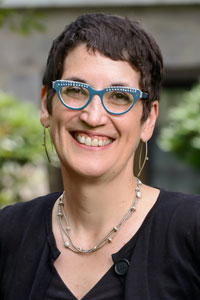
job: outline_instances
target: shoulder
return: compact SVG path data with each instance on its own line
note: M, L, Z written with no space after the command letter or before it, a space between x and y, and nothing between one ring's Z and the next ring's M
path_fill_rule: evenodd
M0 210L0 239L2 235L6 235L10 232L19 232L20 230L24 230L30 226L30 225L35 226L39 226L44 221L44 217L47 213L47 211L52 210L54 203L60 194L58 193L54 193L47 195L36 198L30 201L17 203L6 207Z
M164 216L171 220L182 221L189 221L193 222L197 219L199 219L200 221L200 195L190 194L186 194L178 192L172 192L164 190L161 189L160 194L158 198L155 211L156 210Z
M182 245L185 249L185 244L192 246L193 249L196 249L197 245L200 241L200 195L194 195L167 191L161 190L160 194L157 201L153 215L153 223L157 225L154 229L156 228L157 232L170 241L170 243Z
M200 195L194 194L188 194L177 192L168 191L160 188L160 193L154 206L150 214L151 218L160 222L163 223L167 222L168 223L173 221L175 223L188 222L192 223L196 222L195 224L200 222Z
M158 206L163 209L176 212L176 211L183 212L185 213L183 214L200 212L200 195L190 194L186 194L178 192L173 192L160 189L160 194L158 198Z
M41 210L45 209L52 205L56 200L59 197L60 193L54 193L46 195L45 195L26 202L21 202L11 205L5 207L1 209L0 210L0 222L2 218L10 217L12 216L13 218L18 217L26 213L30 212L30 214L38 211L39 212L41 212Z
M190 194L179 192L169 191L164 189L160 189L160 196L161 196L164 198L182 200L181 201L192 199L199 201L200 201L200 194Z

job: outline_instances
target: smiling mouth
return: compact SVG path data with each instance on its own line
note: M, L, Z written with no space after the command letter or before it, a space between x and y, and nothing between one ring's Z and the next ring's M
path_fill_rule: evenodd
M92 137L85 134L75 133L74 132L73 136L78 143L88 146L97 147L101 147L106 146L112 143L114 141L111 139L106 137L102 137L96 136Z

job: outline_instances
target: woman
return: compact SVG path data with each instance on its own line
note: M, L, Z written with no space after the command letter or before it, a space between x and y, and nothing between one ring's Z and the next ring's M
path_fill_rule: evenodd
M41 121L44 128L49 128L51 137L60 161L64 190L62 194L54 193L23 204L19 204L3 209L0 214L0 249L1 289L0 296L1 300L54 299L96 299L138 299L142 300L179 299L200 299L200 266L199 251L200 197L169 192L144 185L133 174L133 168L135 152L140 141L146 143L151 138L158 114L158 104L163 68L162 58L159 48L153 38L146 33L137 22L116 16L101 14L85 14L65 28L64 32L55 40L50 51L43 81Z

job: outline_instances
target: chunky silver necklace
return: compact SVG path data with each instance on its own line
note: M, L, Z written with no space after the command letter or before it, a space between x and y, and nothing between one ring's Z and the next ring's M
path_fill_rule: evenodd
M64 247L76 253L90 253L95 251L99 249L105 245L105 244L113 242L112 241L112 240L119 230L120 228L126 221L136 210L136 205L138 201L141 197L141 187L142 183L137 177L136 179L137 185L135 191L135 196L131 206L118 224L118 225L113 227L102 240L93 247L89 249L83 249L77 246L73 241L71 235L71 229L69 221L65 213L64 208L64 204L63 200L64 196L64 193L59 197L57 211L57 219L61 234L61 236L63 241ZM65 237L67 237L68 241L65 240Z

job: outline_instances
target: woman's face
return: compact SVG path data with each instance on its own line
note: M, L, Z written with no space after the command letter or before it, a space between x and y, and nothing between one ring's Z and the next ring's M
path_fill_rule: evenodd
M105 111L101 103L99 96L95 95L89 105L80 111L73 111L63 106L55 93L52 103L52 115L49 115L46 106L46 93L43 89L41 121L46 127L50 127L51 136L61 162L62 167L69 172L74 172L82 176L111 178L124 172L132 173L134 154L140 139L147 140L151 137L154 127L157 115L158 107L157 101L152 105L152 109L148 119L143 123L141 123L142 111L142 103L140 99L128 113L121 115L112 115ZM61 79L78 81L87 83L93 88L99 90L112 85L127 86L139 88L139 84L140 74L131 67L128 62L111 60L98 52L88 52L84 44L81 44L69 52L64 62L64 71Z

